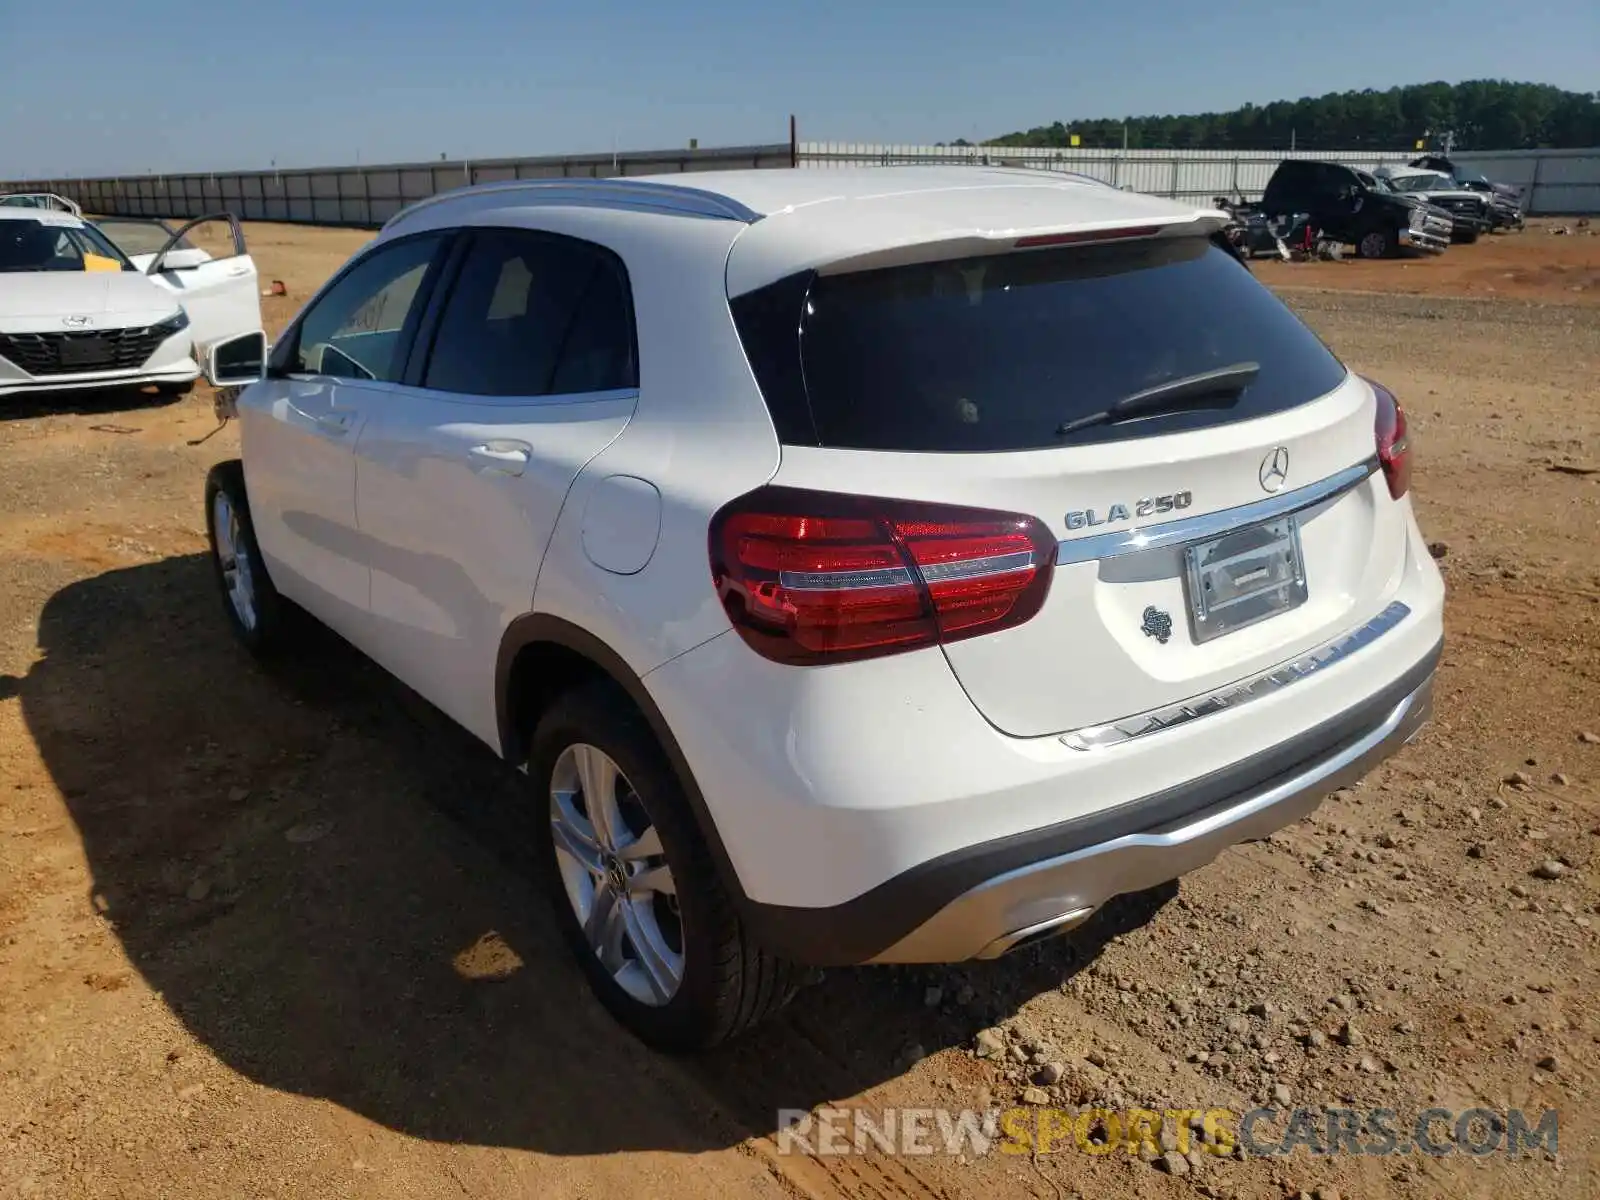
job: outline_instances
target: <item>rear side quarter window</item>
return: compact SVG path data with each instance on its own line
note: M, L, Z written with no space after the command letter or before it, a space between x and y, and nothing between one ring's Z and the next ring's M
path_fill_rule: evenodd
M625 269L613 253L581 240L529 230L474 229L459 272L445 300L423 379L423 386L434 390L474 395L532 397L613 390L637 386L638 379L631 300Z

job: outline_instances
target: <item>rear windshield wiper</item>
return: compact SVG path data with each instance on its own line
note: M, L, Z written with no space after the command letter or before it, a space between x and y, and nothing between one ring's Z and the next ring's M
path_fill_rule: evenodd
M1105 409L1076 418L1059 426L1056 435L1064 436L1086 428L1208 406L1220 397L1236 397L1256 379L1261 367L1257 362L1242 362L1236 364L1172 380L1123 397Z

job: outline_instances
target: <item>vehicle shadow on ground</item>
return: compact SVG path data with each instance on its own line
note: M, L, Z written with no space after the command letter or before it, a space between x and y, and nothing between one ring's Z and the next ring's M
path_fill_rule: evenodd
M903 1074L912 1045L928 1053L959 1044L1090 962L1108 938L1149 919L1173 890L1113 904L1072 939L1037 946L1003 962L956 969L886 968L829 972L768 1028L698 1060L652 1055L618 1029L586 990L520 846L526 786L488 751L330 635L315 634L294 662L265 671L234 646L220 613L209 561L197 554L101 575L66 586L46 603L40 624L41 659L17 682L25 721L79 828L92 873L90 902L106 914L132 963L193 1034L228 1067L272 1088L328 1100L393 1129L422 1138L580 1155L637 1148L692 1152L774 1132L778 1111L839 1100ZM924 1005L924 989L937 982L952 996L965 981L978 997L965 1007ZM921 1102L973 1103L964 1093Z
M161 393L153 387L122 387L61 391L27 392L5 398L0 405L0 421L32 419L69 414L94 416L165 407L183 401L183 396Z

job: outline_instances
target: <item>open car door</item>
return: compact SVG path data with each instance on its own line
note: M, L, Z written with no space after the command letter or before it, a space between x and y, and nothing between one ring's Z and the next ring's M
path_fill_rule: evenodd
M199 348L262 329L258 270L247 252L243 232L236 217L230 213L217 213L196 218L175 231L145 269L145 275L175 293L189 317L192 339ZM234 248L232 255L197 262L187 251L186 235L199 226L216 220L227 223Z
M92 223L125 254L140 273L145 273L174 234L174 229L161 219L140 217L112 217L95 219ZM185 269L211 261L212 255L181 238L166 251L165 270Z

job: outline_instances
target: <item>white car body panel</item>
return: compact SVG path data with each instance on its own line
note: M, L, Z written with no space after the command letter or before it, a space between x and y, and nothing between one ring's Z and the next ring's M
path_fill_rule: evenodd
M200 261L191 266L183 265L192 259L194 251L176 251L164 260L161 271L147 278L172 293L191 318L191 340L199 348L262 328L259 288L259 274L252 258L246 255Z
M371 570L369 610L354 640L374 659L492 746L498 738L494 693L483 682L493 676L501 638L511 621L529 610L543 554L574 477L625 427L638 399L636 390L519 402L395 386L365 416L356 446L356 518L362 555Z
M384 401L390 385L361 380L292 378L266 381L251 388L238 404L241 443L254 524L263 557L280 590L357 644L369 606L370 570L355 533L355 447L365 415Z
M134 272L61 272L7 272L0 281L0 332L11 333L62 328L67 317L88 317L85 328L107 328L148 324L172 316L179 307L169 294L148 278Z
M802 668L767 660L736 634L713 585L706 541L713 514L765 483L1013 511L1042 520L1070 560L1074 542L1106 531L1069 526L1066 513L1185 490L1193 496L1184 517L1221 513L1263 499L1262 457L1285 449L1291 490L1373 460L1374 391L1353 375L1325 395L1267 417L1160 437L1018 452L947 455L782 446L732 319L728 299L799 271L1006 251L1018 235L1160 225L1164 236L1191 236L1219 225L1222 214L1081 182L962 169L711 174L587 186L583 181L493 185L427 201L395 218L373 246L423 230L515 225L585 239L613 251L627 267L637 325L638 393L526 399L452 395L392 384L296 377L253 384L239 399L246 473L261 550L277 586L493 747L504 748L496 674L504 635L524 615L560 619L606 647L648 695L681 751L742 895L759 904L818 910L839 906L939 857L1132 803L1271 749L1377 695L1425 661L1442 634L1442 585L1406 499L1392 500L1381 471L1300 516L1310 596L1304 605L1210 642L1156 646L1137 626L1147 605L1186 613L1177 550L1157 549L1057 567L1042 611L1006 631L868 660ZM1325 644L1402 603L1406 616L1380 639L1289 689L1106 749L1077 750L1062 734L1200 696Z
M1182 637L1164 645L1141 633L1141 613L1152 604L1182 625L1187 607L1182 549L1154 551L1113 560L1058 565L1043 612L1019 626L945 647L956 675L986 717L1009 734L1038 736L1146 711L1201 693L1318 645L1376 603L1399 560L1404 527L1377 499L1381 479L1301 516L1301 536L1310 580L1307 604L1216 640L1195 644ZM950 470L929 471L929 455L788 447L774 483L806 488L883 495L1019 512L1039 517L1066 548L1075 540L1114 531L1114 524L1071 530L1064 524L1068 511L1096 510L1103 517L1109 505L1185 490L1194 498L1184 517L1238 507L1265 496L1257 480L1263 454L1281 445L1289 450L1289 490L1324 478L1372 454L1373 398L1367 384L1350 375L1338 390L1319 400L1260 420L1236 422L1188 434L1058 449L951 456ZM1096 680L1092 690L1062 686L1065 676ZM1018 663L1058 665L1022 672Z
M834 907L940 855L1129 803L1227 766L1335 715L1378 689L1437 645L1443 586L1404 500L1405 547L1382 602L1397 598L1412 608L1412 618L1349 660L1276 696L1102 752L1075 751L1055 736L1012 738L980 719L936 648L807 671L761 660L731 632L664 665L644 678L690 762L745 891L760 903L808 908ZM1070 661L1018 665L1017 670L1067 682L1080 677Z
M695 175L694 186L709 188L739 186L738 199L768 214L741 236L728 265L728 294L734 297L806 268L853 269L935 257L955 257L1005 251L1020 237L1144 225L1220 228L1227 218L1217 210L1114 189L1081 177L1026 170L955 168L880 168L864 188L858 172L802 172L816 179L784 181L786 202L773 211L761 181L742 180L741 173ZM914 187L915 203L907 203L908 189Z

